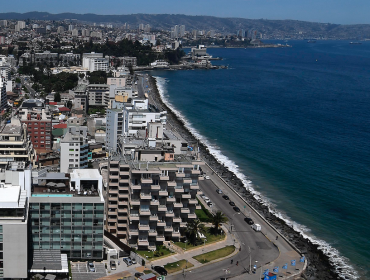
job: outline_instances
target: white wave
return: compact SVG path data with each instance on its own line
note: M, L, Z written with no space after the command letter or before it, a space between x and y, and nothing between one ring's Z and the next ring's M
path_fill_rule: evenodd
M285 221L285 223L299 233L305 238L309 239L313 244L318 245L318 249L328 256L329 260L336 270L339 276L343 279L359 279L358 274L352 266L348 264L348 259L340 255L339 251L331 246L330 244L323 240L319 239L310 233L311 231L309 228L294 221L287 215L276 209L275 206L269 199L253 188L253 183L246 175L241 172L237 164L222 153L218 146L213 144L196 129L192 125L171 103L168 99L168 92L166 88L167 79L155 76L157 82L157 86L161 99L184 124L184 125L193 135L197 139L206 147L210 154L212 154L218 162L222 164L232 172L241 180L245 187L253 196L257 201L266 206L267 206L270 212L277 217Z

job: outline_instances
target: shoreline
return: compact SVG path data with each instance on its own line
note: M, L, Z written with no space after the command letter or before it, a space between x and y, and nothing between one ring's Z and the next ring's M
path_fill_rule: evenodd
M152 90L151 97L158 106L167 111L167 121L184 139L190 143L194 143L199 142L199 148L202 160L206 162L210 166L219 173L221 177L259 213L307 257L307 268L303 275L306 279L346 279L339 274L341 269L336 270L336 268L330 261L329 256L325 255L323 251L319 249L319 245L313 243L291 227L282 219L270 211L270 209L255 198L253 193L246 189L242 181L231 171L217 160L209 151L208 147L201 142L186 128L183 120L179 119L176 115L163 101L158 90L156 78L149 76L149 85Z

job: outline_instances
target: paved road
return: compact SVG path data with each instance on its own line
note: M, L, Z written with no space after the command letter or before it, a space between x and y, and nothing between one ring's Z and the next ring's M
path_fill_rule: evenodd
M271 272L274 266L280 266L280 271L279 276L282 277L284 272L290 275L297 273L296 268L302 269L303 265L298 263L299 255L281 236L276 240L277 233L261 218L251 209L244 203L242 199L229 188L216 174L212 174L212 170L206 166L202 169L210 176L211 180L199 181L200 189L206 194L214 204L213 211L221 210L229 219L228 230L233 223L232 233L241 244L241 252L232 258L234 262L232 266L229 259L218 262L195 270L191 272L187 272L187 274L196 275L197 279L219 279L225 276L225 269L229 270L228 278L234 277L238 275L242 275L240 279L260 279L261 265L263 269L269 268ZM255 223L259 223L262 227L262 232L256 232L244 221L245 213L253 219ZM286 262L288 265L293 258L297 261L297 267L289 267L288 270L283 272L281 268ZM242 211L241 214L237 214L229 204L231 199ZM256 274L250 274L246 272L249 271L250 262L252 266L257 263L258 269ZM215 191L219 188L230 197L230 201L223 198L223 194L219 194ZM183 275L180 274L168 277L168 279L183 279ZM238 266L235 265L236 261L240 262ZM249 247L251 253L249 256Z

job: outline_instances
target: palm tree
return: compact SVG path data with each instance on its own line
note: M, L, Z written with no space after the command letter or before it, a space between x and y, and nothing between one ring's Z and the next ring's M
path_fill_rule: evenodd
M212 224L214 225L214 229L216 233L217 233L222 224L223 223L227 222L228 219L227 218L221 211L217 211L210 219Z
M190 220L192 221L188 222L186 232L188 233L190 241L191 244L196 245L196 242L199 237L200 239L199 235L200 233L204 234L206 232L205 227L203 223L201 223L199 219L195 219L197 220Z

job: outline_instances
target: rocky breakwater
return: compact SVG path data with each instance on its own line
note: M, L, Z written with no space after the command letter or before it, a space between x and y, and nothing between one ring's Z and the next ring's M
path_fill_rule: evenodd
M336 271L329 259L318 247L318 245L314 244L308 239L303 237L300 233L296 231L283 220L271 213L268 207L254 197L254 195L246 189L242 181L231 171L217 160L214 156L210 154L208 148L199 141L199 146L202 159L206 162L237 192L268 221L283 235L305 255L308 263L307 269L302 276L307 279L312 280L316 279L320 280L335 279L342 279ZM184 139L190 143L197 143L198 141L185 126L184 122L177 117L174 113L161 99L157 86L155 78L150 77L149 82L151 89L150 101L155 103L156 106L162 110L167 110L167 122L171 125L173 130L177 131Z

